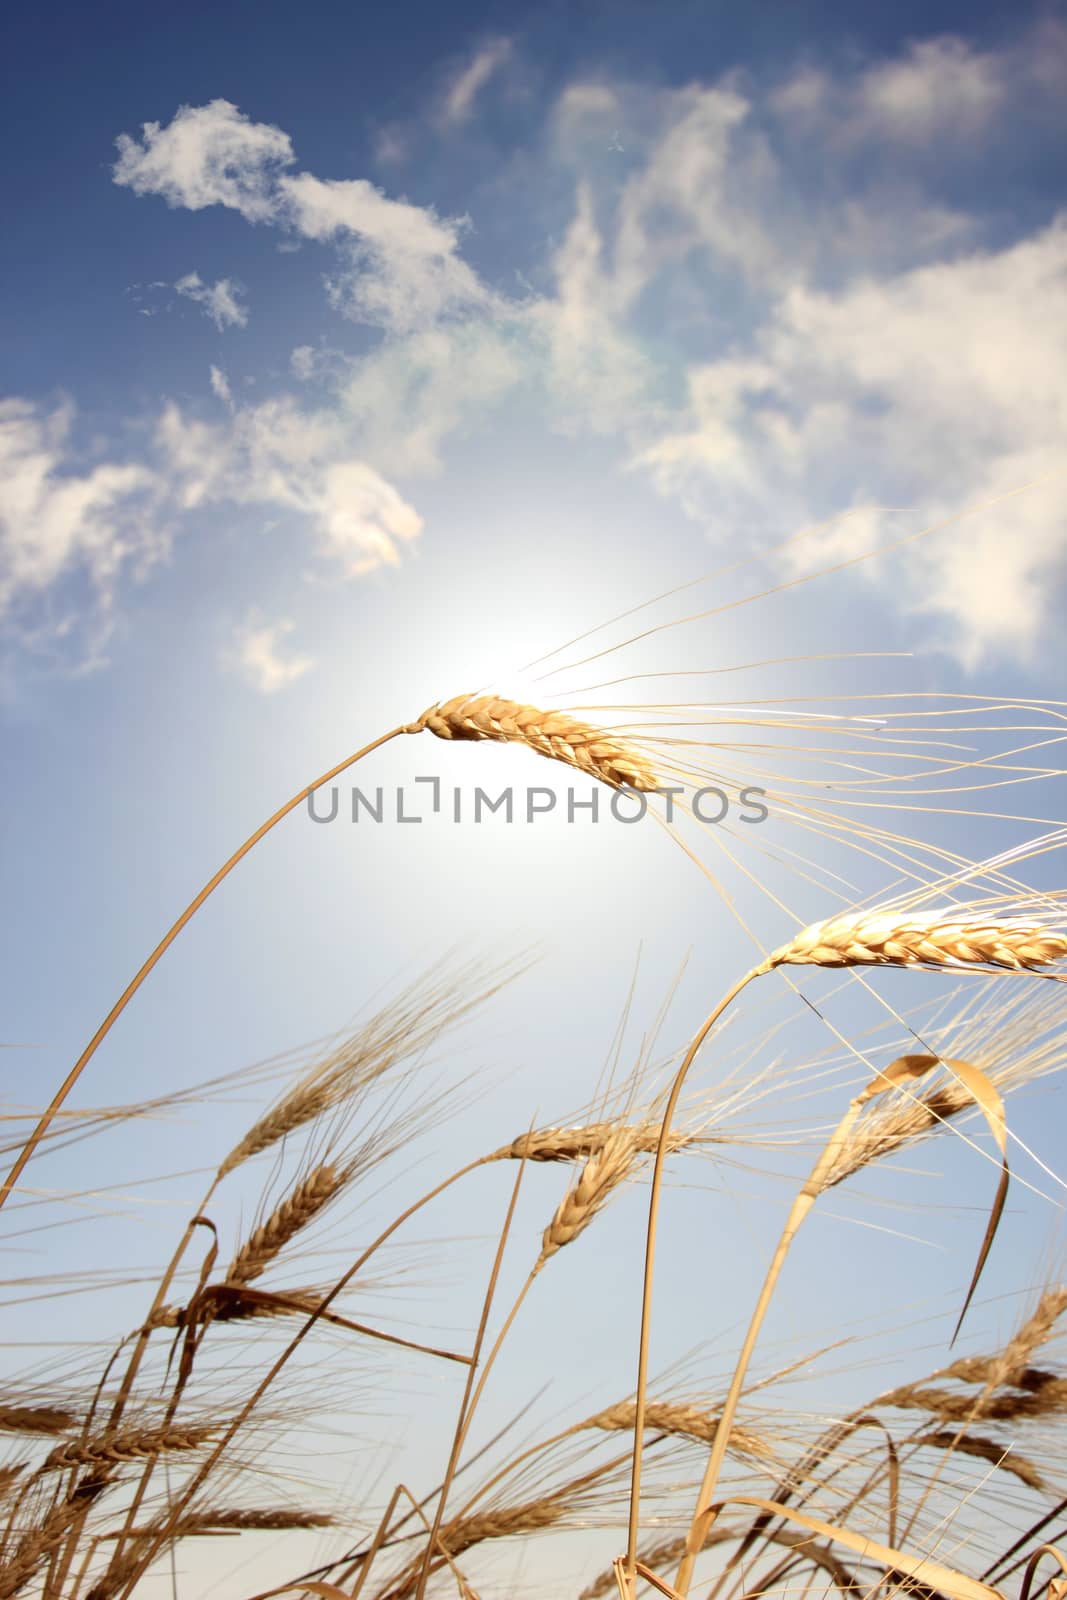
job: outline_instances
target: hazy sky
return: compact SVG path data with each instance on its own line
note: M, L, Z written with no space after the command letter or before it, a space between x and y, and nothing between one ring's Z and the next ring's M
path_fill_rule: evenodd
M907 689L1056 698L1062 695L1063 437L1067 411L1067 22L1058 6L604 3L291 7L261 1L214 7L26 7L7 31L0 394L0 703L5 753L3 954L7 1097L26 1104L47 1094L151 946L209 873L272 808L369 737L526 662L617 613L720 567L752 563L673 607L678 617L860 555L978 506L940 532L772 601L655 636L617 672L679 670L859 651L910 652L910 662L783 667L728 679L730 698ZM636 1049L682 960L690 961L665 1042L677 1047L749 953L696 868L654 827L424 823L314 826L301 810L228 883L124 1017L79 1092L83 1103L118 1101L205 1077L338 1029L383 985L454 948L473 955L541 951L514 1007L504 1000L458 1060L491 1084L469 1127L493 1141L579 1107L592 1091L642 949L630 1044ZM391 791L419 775L566 787L522 752L447 750L426 736L386 749L359 782ZM160 1244L143 1176L197 1164L173 1127L145 1134L120 1205L143 1262ZM896 1239L893 1258L947 1318L967 1270ZM601 1319L635 1315L640 1203L629 1206ZM504 1391L516 1403L539 1386L553 1323L531 1311L532 1340ZM738 1320L712 1300L706 1325L665 1338L661 1364ZM41 1164L41 1186L103 1183L90 1146L70 1169ZM1012 841L957 818L944 840L974 855ZM31 1245L41 1270L79 1254L78 1230ZM754 1274L759 1256L732 1233L715 1270ZM708 1241L715 1194L687 1199L690 1239ZM797 1291L811 1345L838 1314ZM621 1393L631 1364L630 1324L609 1369ZM1038 1252L1005 1276L1005 1293L1039 1273ZM575 690L616 676L612 657L573 680ZM1042 784L1029 816L1063 815ZM760 1247L776 1213L765 1204L754 1225Z

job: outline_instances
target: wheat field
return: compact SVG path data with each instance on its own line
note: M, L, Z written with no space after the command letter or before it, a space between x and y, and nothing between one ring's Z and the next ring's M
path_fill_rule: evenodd
M458 695L369 742L278 809L208 881L134 976L43 1113L15 1117L8 1133L7 1219L25 1219L35 1162L87 1140L119 1153L147 1119L189 1116L236 1097L253 1112L237 1142L212 1154L204 1185L147 1274L96 1262L56 1291L32 1273L7 1284L13 1298L91 1298L87 1335L42 1351L0 1393L3 1514L0 1596L114 1600L177 1590L176 1551L232 1549L270 1536L275 1582L246 1592L390 1600L560 1592L559 1581L512 1580L501 1553L557 1546L574 1597L905 1593L959 1600L1061 1596L1067 1584L1067 1482L1061 1465L1067 1372L1056 1355L1067 1290L1057 1277L1016 1285L1012 1332L998 1344L955 1358L941 1336L908 1338L906 1283L873 1309L908 1377L864 1400L808 1410L790 1404L792 1375L819 1352L766 1353L764 1330L786 1266L804 1255L808 1216L927 1145L991 1167L995 1181L954 1332L973 1319L1014 1176L1012 1096L1062 1069L1067 937L1059 891L1036 884L1060 840L1031 826L1009 850L970 862L927 825L972 793L987 816L991 789L1052 774L1024 757L1061 723L1051 704L927 702L894 689L862 710L701 704L539 706L490 694ZM661 827L707 879L708 933L728 949L736 980L687 1040L661 1047L666 1007L627 1063L620 1033L612 1072L576 1112L540 1116L534 1084L497 1145L471 1153L463 1138L463 1095L427 1092L427 1064L481 1014L521 1029L525 961L445 960L384 1000L358 1027L297 1064L286 1058L130 1105L70 1109L68 1095L91 1084L96 1052L180 933L246 854L307 797L395 737L428 733L454 744L506 744L648 801L644 826ZM751 1304L717 1281L732 1336L682 1370L652 1371L657 1256L671 1237L664 1178L782 1155L772 1246ZM572 1328L575 1373L595 1361L563 1262L595 1261L595 1238L616 1209L627 1215L628 1349L633 1387L533 1437L496 1409L494 1378L535 1299ZM372 1428L340 1431L350 1495L326 1489L314 1474L318 1416L368 1404L394 1370L432 1409L418 1482L396 1482ZM475 1182L492 1219L489 1266L466 1284L466 1326L441 1328L420 1304L417 1231ZM713 836L689 798L711 780L737 794L757 777L773 811L772 841ZM425 1184L409 1152L452 1120L459 1160ZM802 884L811 919L801 921L763 873L772 857ZM979 755L965 758L944 748L960 722L986 731ZM844 852L871 874L865 895L844 887L836 866ZM533 1245L515 1218L554 1185ZM726 871L750 887L762 921L724 885ZM827 1002L844 994L872 1008L867 1023ZM883 758L863 717L876 717L893 740ZM702 1250L687 1265L692 1278L718 1270ZM864 1372L844 1357L850 1397ZM822 1029L814 1054L800 1021Z

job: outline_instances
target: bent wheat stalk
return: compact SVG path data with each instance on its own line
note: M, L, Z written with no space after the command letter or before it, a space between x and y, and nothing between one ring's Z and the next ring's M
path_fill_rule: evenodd
M636 1576L640 1486L646 1409L653 1274L663 1162L670 1148L670 1128L681 1089L699 1049L728 1006L752 980L784 965L852 966L877 965L949 970L998 968L1027 973L1049 965L1067 956L1067 937L1036 923L970 916L955 908L944 912L910 913L887 910L843 915L807 926L743 976L714 1008L689 1045L667 1099L652 1175L644 1268L627 1553L620 1572L632 1597ZM722 1411L674 1588L684 1600L696 1560L715 1514L708 1508L726 1450L749 1361L792 1239L827 1180L869 1093L855 1097L795 1200L761 1290Z
M414 722L402 724L375 739L301 789L260 826L216 872L164 936L115 1003L68 1074L27 1139L0 1188L0 1208L4 1204L58 1112L112 1026L175 939L217 887L264 836L317 789L399 735L429 731L444 739L456 741L488 740L517 743L596 778L613 788L627 786L651 792L658 785L646 758L624 740L558 711L544 711L518 702L487 696L462 695L430 707Z

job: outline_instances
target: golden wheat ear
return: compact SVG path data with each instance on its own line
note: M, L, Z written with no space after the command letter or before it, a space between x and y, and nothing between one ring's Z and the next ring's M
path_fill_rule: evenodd
M839 916L807 926L768 958L767 966L796 964L838 967L865 965L941 968L993 967L1026 972L1053 964L1067 956L1067 936L1036 924L961 915L958 910L903 915L885 911Z
M522 744L542 755L593 776L614 789L627 787L647 792L656 791L659 781L645 757L634 746L610 733L558 711L547 711L511 700L487 696L462 695L427 709L414 727L428 730L443 740L472 741L488 740Z

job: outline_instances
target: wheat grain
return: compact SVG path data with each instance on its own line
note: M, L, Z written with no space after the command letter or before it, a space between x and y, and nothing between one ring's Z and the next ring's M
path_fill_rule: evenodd
M996 1421L1014 1421L1067 1411L1067 1380L1052 1374L1042 1373L1032 1387L1017 1393L981 1393L977 1395L960 1394L938 1386L908 1386L883 1396L880 1403L899 1409L919 1409L938 1416L947 1421L968 1421L982 1419Z
M600 1148L585 1164L576 1183L568 1190L544 1233L536 1270L561 1249L574 1241L589 1224L611 1195L632 1173L637 1152L632 1129L623 1125L606 1138Z
M222 1424L213 1426L133 1429L108 1433L96 1439L69 1442L53 1450L42 1464L42 1471L59 1470L82 1466L106 1466L141 1460L163 1453L190 1451L198 1448L210 1440Z
M996 1384L1016 1383L1029 1364L1030 1355L1051 1337L1057 1323L1067 1310L1067 1285L1060 1285L1043 1292L1034 1311L1009 1342L994 1365L988 1380Z
M463 695L427 709L414 727L428 730L440 738L453 741L489 740L522 744L542 755L595 777L614 789L627 787L647 792L656 791L659 782L646 757L629 742L560 711L548 711L503 698Z
M40 1523L26 1532L0 1570L0 1600L9 1600L28 1584L43 1564L57 1549L80 1512L80 1505L68 1496L51 1508Z
M994 967L1023 971L1044 967L1067 956L1067 937L1036 924L964 917L952 909L902 917L883 911L837 916L808 926L768 957L766 967L795 964L841 967L859 965L885 965L951 968Z
M249 1283L260 1276L294 1236L309 1224L342 1189L347 1175L344 1170L327 1163L314 1168L276 1208L263 1224L257 1227L230 1264L227 1274L227 1282L240 1285Z
M53 1435L67 1431L75 1426L77 1420L72 1413L62 1408L49 1406L25 1406L0 1404L0 1431Z
M660 1402L648 1404L645 1411L646 1430L688 1437L710 1444L714 1441L720 1413L706 1411L696 1406L676 1403ZM621 1402L594 1415L580 1425L582 1429L598 1429L606 1431L631 1431L635 1425L636 1407L632 1401ZM730 1446L735 1452L767 1461L775 1458L776 1453L768 1443L749 1430L735 1426L731 1429Z
M981 1436L964 1435L951 1431L940 1431L919 1438L916 1443L952 1452L973 1456L1013 1475L1029 1487L1039 1491L1045 1487L1044 1477L1033 1462L1017 1453L1009 1446Z
M491 1540L510 1537L521 1533L542 1531L553 1526L565 1516L571 1504L565 1490L522 1504L456 1518L440 1527L436 1543L454 1561L475 1545ZM423 1565L423 1556L418 1556L401 1574L378 1600L407 1600L417 1589Z
M498 991L510 976L511 968L485 970L478 964L457 971L445 964L424 974L327 1055L304 1072L292 1088L258 1118L222 1163L217 1173L220 1179L310 1122L344 1105L350 1107L401 1061L413 1061L440 1036Z
M621 1126L616 1122L605 1121L572 1127L552 1127L538 1130L522 1135L493 1153L488 1160L525 1160L538 1163L568 1163L585 1159L600 1152ZM634 1153L652 1154L656 1150L660 1134L659 1121L648 1120L628 1127ZM667 1150L674 1153L691 1143L694 1136L683 1130L672 1130L668 1137Z

